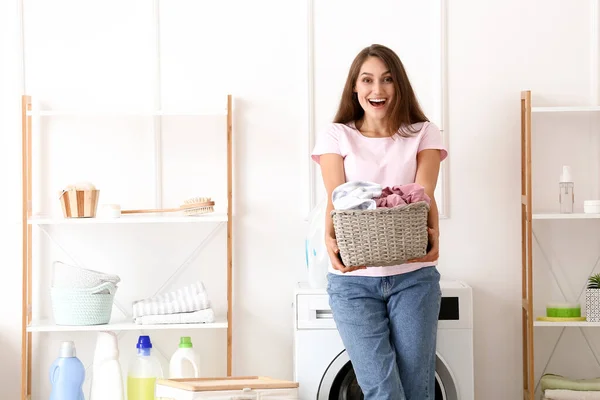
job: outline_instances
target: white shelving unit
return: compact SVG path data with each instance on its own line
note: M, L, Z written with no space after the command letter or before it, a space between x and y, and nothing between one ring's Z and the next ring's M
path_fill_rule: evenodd
M39 216L35 216L28 219L28 224L37 225L57 225L104 224L132 224L155 223L194 223L217 222L226 222L228 219L228 215L224 213L214 213L190 217L184 216L173 215L173 213L166 213L162 214L154 214L147 216L139 216L123 215L118 218L104 218L100 217L96 218L86 218L74 219L58 218Z
M532 215L532 219L537 220L557 220L564 219L568 220L575 219L596 219L600 218L600 214L570 213L572 214L550 213L535 213Z
M202 329L228 329L228 323L226 319L212 323L190 324L146 324L142 325L136 324L130 321L118 321L103 325L79 326L69 326L55 325L51 320L32 321L27 328L27 332L85 332L108 331L140 331L163 330Z
M531 113L547 113L568 112L589 112L600 111L600 106L555 106L551 107L531 107Z
M573 213L569 214L557 213L534 213L532 205L532 126L531 121L533 113L569 113L576 112L581 113L600 112L600 106L531 107L531 91L521 91L521 208L522 230L522 311L523 355L523 391L525 400L534 400L535 396L534 367L534 327L557 327L564 329L568 327L585 328L600 327L600 323L583 321L571 322L559 322L537 321L533 306L533 220L583 220L600 219L600 214Z
M226 116L228 112L226 109L180 111L161 110L155 111L148 110L128 111L106 110L95 110L33 110L27 111L26 115L36 117L137 117L160 116Z
M21 400L31 399L32 371L32 333L57 332L136 331L199 329L227 330L227 377L232 375L232 281L233 276L232 259L232 209L232 115L233 111L232 96L227 94L225 109L178 111L163 110L157 111L73 110L34 110L31 96L22 95L22 192L23 200L22 215L23 237L23 262L22 271L23 277L22 300L22 361L21 365L22 381ZM132 320L112 321L108 324L89 326L69 326L57 325L49 320L33 320L32 286L32 228L37 225L42 229L47 225L137 224L193 224L214 223L227 223L227 263L226 267L227 285L227 316L217 316L217 321L213 323L137 325ZM101 217L91 218L67 218L39 215L32 215L32 129L34 121L39 122L38 118L57 117L136 117L134 116L159 118L163 116L221 116L226 117L225 129L227 138L227 212L188 216L172 212L164 213L133 215L122 215L118 218Z
M534 321L534 326L537 327L577 327L581 328L590 327L600 327L600 322L575 321L573 322L561 322L539 321Z

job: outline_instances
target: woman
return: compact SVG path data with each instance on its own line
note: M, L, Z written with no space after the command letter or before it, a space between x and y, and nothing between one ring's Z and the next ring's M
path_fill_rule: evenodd
M439 129L428 120L421 109L399 57L389 47L373 45L361 50L351 65L335 119L318 138L311 158L320 165L329 201L326 214L325 240L331 262L328 277L328 291L334 318L366 400L416 400L435 399L435 357L437 325L441 296L439 282L440 276L436 268L439 250L438 212L434 196L441 161L447 157ZM401 265L382 267L346 267L341 263L330 213L333 208L332 193L335 188L348 181L369 181L388 187L414 183L423 186L431 201L428 219L429 235L428 252L425 257Z

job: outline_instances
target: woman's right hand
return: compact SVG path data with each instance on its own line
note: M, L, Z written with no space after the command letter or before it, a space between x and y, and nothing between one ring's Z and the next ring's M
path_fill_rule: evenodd
M342 263L341 258L339 254L339 249L337 245L337 240L333 237L329 235L326 235L325 240L326 247L332 264L332 267L336 270L340 271L344 273L366 268L365 266L353 267L345 267Z

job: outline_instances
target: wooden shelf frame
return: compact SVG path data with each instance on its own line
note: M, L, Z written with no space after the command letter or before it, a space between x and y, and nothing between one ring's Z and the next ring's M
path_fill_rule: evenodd
M521 91L521 222L522 244L522 335L523 379L523 395L525 400L534 400L535 393L534 376L534 323L535 317L533 313L533 276L532 269L533 259L532 254L533 250L532 211L532 176L531 172L532 166L531 147L532 143L531 134L532 127L531 122L531 91Z
M533 212L532 201L533 196L532 185L532 113L563 112L600 112L600 106L536 107L532 107L531 91L521 91L521 214L522 246L522 327L523 395L525 400L534 400L537 387L535 382L534 333L534 327L543 328L547 327L574 328L579 328L583 336L587 338L582 328L600 328L600 323L592 323L584 321L572 322L552 322L536 321L536 317L533 313L533 241L534 237L533 220L591 220L600 218L600 214L573 213L569 214ZM589 348L600 366L600 361L593 349ZM546 371L544 366L542 374ZM550 354L551 358L555 351ZM559 286L561 282L556 282Z
M31 400L32 376L32 332L83 331L95 331L99 329L65 328L35 323L32 318L33 313L32 296L32 229L33 225L57 224L69 222L75 224L80 221L65 221L49 218L32 217L32 144L33 122L36 115L32 109L32 97L28 95L22 95L22 238L23 242L22 257L22 316L21 383L21 400ZM233 200L233 103L232 94L227 94L227 101L226 117L227 157L227 215L219 214L197 217L147 217L137 220L125 218L117 223L143 223L218 222L227 222L227 259L226 264L227 296L227 321L221 321L201 327L177 325L176 329L227 329L227 376L232 376L233 339ZM102 326L108 330L112 327L116 330L136 330L135 324L121 324L113 325L109 324ZM139 325L139 331L169 329L159 325L151 326ZM118 221L97 220L87 223L109 223ZM198 112L193 115L207 115L211 113ZM163 113L157 113L157 118L161 117ZM177 113L167 115L181 115Z

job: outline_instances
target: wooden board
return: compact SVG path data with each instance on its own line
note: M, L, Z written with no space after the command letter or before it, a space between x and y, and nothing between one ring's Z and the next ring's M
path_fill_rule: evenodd
M157 380L156 384L194 392L211 391L240 390L247 389L283 389L296 388L300 385L296 382L273 379L268 377L249 376L245 377L209 378L179 379L161 379Z

